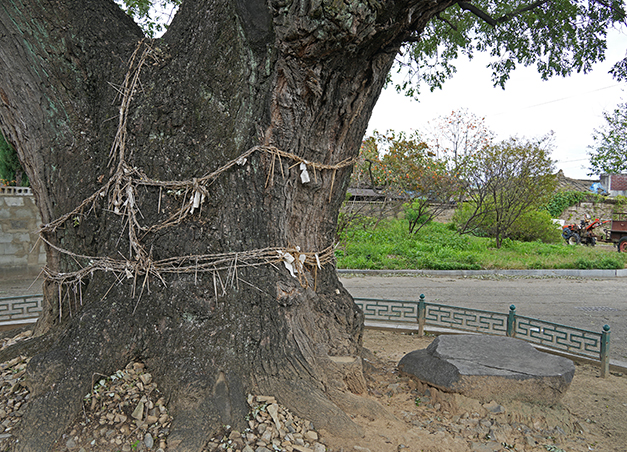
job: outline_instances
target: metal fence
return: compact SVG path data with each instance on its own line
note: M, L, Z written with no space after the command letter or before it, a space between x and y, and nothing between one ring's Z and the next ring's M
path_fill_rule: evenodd
M355 303L363 310L366 320L392 325L408 325L417 330L419 335L423 335L425 325L450 329L456 331L462 331L515 337L546 348L599 361L601 365L601 377L609 376L609 353L610 327L606 324L600 333L559 324L524 316L517 315L515 306L511 305L508 313L501 313L426 302L423 294L418 301L407 301L363 298L355 298ZM24 323L34 323L42 310L43 294L0 298L0 326Z
M610 327L605 325L602 332L595 332L523 316L517 315L515 306L511 305L508 313L503 313L425 302L425 298L422 294L419 301L407 301L361 298L355 298L355 302L364 312L365 320L379 323L399 326L406 325L417 330L419 335L423 335L425 325L459 331L515 337L548 349L599 361L601 365L601 377L609 376L609 351Z
M34 323L42 310L43 295L39 294L31 295L7 297L0 298L0 326L17 324L22 323Z

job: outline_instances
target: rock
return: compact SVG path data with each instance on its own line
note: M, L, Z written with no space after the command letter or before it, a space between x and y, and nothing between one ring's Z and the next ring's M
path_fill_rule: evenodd
M139 402L139 403L131 415L134 418L141 421L143 418L144 408L144 404L143 402Z
M141 374L139 377L145 386L146 385L150 384L152 380L152 375L149 373L144 373L146 374Z
M500 414L504 412L505 412L505 408L501 405L493 401L489 402L491 403L487 403L483 405L483 409L484 408L489 412L495 414Z
M147 449L152 449L154 442L152 435L149 433L147 433L144 438L144 443Z
M277 404L273 403L267 407L267 412L269 413L273 420L278 431L282 428L278 415L278 411L279 409Z
M307 433L305 435L306 438L311 441L317 441L318 439L318 435L315 431L311 430L309 431L307 431Z
M154 424L158 422L159 418L155 416L150 416L150 415L146 417L146 423L150 425L150 424Z
M293 450L297 451L298 452L313 452L313 450L307 447L298 445L293 445Z
M71 451L77 449L78 447L75 440L72 438L71 438L67 440L66 445L67 449Z
M471 451L476 452L493 452L502 450L502 448L501 444L496 442L491 441L485 444L481 443L472 443L471 447Z
M556 404L568 388L574 375L575 368L572 360L537 351L527 342L513 338L475 335L438 336L427 349L414 351L404 356L399 363L398 367L402 372L443 390L457 393L486 402L494 400L502 401L517 400L548 405Z

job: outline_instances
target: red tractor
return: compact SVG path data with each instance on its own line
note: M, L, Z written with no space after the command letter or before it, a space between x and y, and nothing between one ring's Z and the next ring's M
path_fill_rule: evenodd
M603 224L607 223L611 220L601 220L597 218L591 221L591 217L587 214L585 214L584 220L581 220L580 224L568 224L563 227L562 236L568 244L573 245L581 243L595 247L598 236L595 234L594 229L595 229Z

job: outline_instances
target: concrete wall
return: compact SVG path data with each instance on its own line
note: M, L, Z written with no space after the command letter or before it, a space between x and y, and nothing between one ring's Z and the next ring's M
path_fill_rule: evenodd
M29 188L15 187L0 187L0 276L8 276L12 273L20 272L37 273L46 262L45 250L43 244L37 240L39 236L36 232L41 225L41 221L39 212Z
M627 174L602 174L600 177L600 183L604 189L608 192L610 196L627 196Z

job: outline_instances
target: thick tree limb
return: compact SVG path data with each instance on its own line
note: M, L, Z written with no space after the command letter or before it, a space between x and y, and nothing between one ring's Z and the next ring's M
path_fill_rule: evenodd
M490 14L486 12L469 2L463 1L459 1L458 4L462 9L470 12L490 25L494 27L499 24L506 22L523 13L534 9L548 2L550 0L538 0L538 1L497 18L493 18Z

